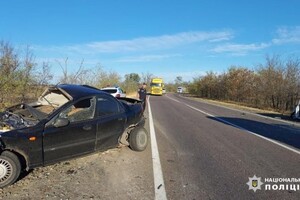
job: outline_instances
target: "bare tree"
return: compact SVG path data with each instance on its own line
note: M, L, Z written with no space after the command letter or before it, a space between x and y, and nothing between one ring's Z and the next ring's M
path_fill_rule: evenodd
M150 85L151 80L154 76L154 75L148 72L146 73L142 73L141 77L141 81L147 84L148 85Z
M36 63L34 63L34 57L32 52L30 50L28 45L25 51L25 56L20 69L18 73L18 85L19 85L18 89L20 89L20 93L22 97L21 101L25 101L25 96L29 94L30 86L33 82L33 72L34 68L36 65Z
M36 81L37 85L48 85L53 78L53 74L51 72L51 67L48 62L43 62L40 70L38 72L37 70L36 77Z
M182 76L177 76L175 79L175 84L177 87L181 85L182 85L183 81L183 80Z
M87 69L85 69L84 64L84 58L80 63L78 69L74 72L69 72L68 63L68 58L66 58L63 63L63 64L59 61L57 61L62 70L62 74L64 74L59 78L59 82L61 83L76 84L86 84L90 82L90 78L89 78L92 74L91 70Z
M49 85L54 76L51 72L51 67L48 62L43 62L41 66L36 72L35 77L34 79L36 88L35 89L35 97L37 97L41 91L45 86Z
M62 73L63 73L62 77L60 77L60 81L58 82L63 83L67 83L68 81L68 77L69 79L68 74L68 63L67 65L68 61L68 57L64 60L64 64L63 65L60 61L56 60L56 61L61 68L62 69Z

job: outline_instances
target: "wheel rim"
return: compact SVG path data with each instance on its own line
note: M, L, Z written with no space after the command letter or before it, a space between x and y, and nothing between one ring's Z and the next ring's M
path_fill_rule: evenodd
M4 159L0 159L0 182L4 182L5 181L11 176L12 172L12 167L11 163Z
M144 132L140 132L140 134L138 136L138 141L141 146L144 146L147 142L147 136Z

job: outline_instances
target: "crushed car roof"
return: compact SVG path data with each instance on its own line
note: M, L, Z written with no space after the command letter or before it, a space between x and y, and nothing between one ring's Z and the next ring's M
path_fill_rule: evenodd
M85 85L66 84L59 84L61 85L56 85L55 87L63 90L64 91L74 99L78 99L82 97L98 94L106 94L106 93L98 89L91 86Z

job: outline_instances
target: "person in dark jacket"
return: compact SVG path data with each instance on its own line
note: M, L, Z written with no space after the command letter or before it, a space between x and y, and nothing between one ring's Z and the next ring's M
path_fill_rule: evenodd
M142 101L143 107L143 111L145 111L145 109L147 101L147 94L146 85L147 87L146 83L143 83L138 90L138 98Z

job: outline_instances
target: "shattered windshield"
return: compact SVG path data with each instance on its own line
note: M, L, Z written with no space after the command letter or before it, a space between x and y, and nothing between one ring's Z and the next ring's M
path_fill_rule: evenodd
M43 113L47 115L51 114L54 111L69 101L69 100L59 89L55 88L48 88L38 99L37 101L29 104L29 106L30 106L35 109L39 112Z

